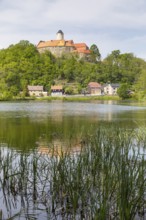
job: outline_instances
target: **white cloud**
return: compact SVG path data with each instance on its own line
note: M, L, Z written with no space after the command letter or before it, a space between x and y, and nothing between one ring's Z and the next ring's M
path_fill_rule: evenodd
M146 39L146 30L145 32L146 25L146 4L145 0L101 0L92 0L88 1L82 0L25 0L0 0L0 48L6 47L23 39L29 40L31 42L36 44L40 40L45 40L54 39L58 29L62 29L65 34L65 39L72 39L76 42L86 42L89 46L93 43L96 43L104 57L114 49L119 49L124 52L132 52L136 55L146 57L146 53L143 46Z

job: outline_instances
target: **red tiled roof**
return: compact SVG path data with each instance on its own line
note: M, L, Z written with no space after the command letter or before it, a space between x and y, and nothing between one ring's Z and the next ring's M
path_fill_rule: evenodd
M81 47L86 49L87 47L88 46L84 43L76 43L73 45L77 48L81 48Z
M61 85L54 85L56 86L51 86L51 90L62 90L63 88L63 86Z
M87 54L91 54L91 51L89 50L85 50L84 53Z
M74 44L74 45L76 49L76 52L80 53L89 54L90 54L90 51L88 47L85 43L78 43Z
M90 55L90 50L87 50L83 48L77 48L76 52L77 51L79 53L89 53Z
M39 48L52 47L63 47L61 46L68 47L73 47L74 49L73 53L74 52L79 53L90 54L90 51L88 47L85 43L74 43L73 40L66 40L68 41L62 40L51 40L49 41L40 41L37 46L38 50Z
M101 87L101 84L100 84L96 82L91 82L87 85L90 87L95 87L93 88L97 87L95 88L99 87L97 88Z

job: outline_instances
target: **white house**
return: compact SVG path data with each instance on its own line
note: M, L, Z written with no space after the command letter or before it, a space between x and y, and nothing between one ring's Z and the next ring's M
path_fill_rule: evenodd
M107 95L117 95L117 91L120 85L121 84L106 84L105 86L104 84L103 91L104 89L104 94Z

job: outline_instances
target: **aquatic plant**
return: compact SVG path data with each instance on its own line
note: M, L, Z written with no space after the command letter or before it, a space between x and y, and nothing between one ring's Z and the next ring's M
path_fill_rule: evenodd
M13 217L21 217L23 214L35 216L37 210L47 219L98 219L103 220L107 219L126 220L124 219L133 220L137 217L146 218L146 174L145 141L145 133L138 133L138 131L125 130L119 129L114 126L103 126L91 133L88 133L80 139L80 152L72 151L69 145L68 149L62 147L57 151L55 146L49 147L45 154L40 152L35 151L27 154L23 154L13 151L7 149L7 153L3 148L0 148L0 179L1 197L3 197L3 202L2 206L7 208L7 213L3 213L3 208L0 213L1 219ZM12 212L12 207L17 212Z

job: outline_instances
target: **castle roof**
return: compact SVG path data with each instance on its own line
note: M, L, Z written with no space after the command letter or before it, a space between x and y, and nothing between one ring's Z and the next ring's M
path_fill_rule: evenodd
M75 45L74 43L75 48L76 48L74 52L82 53L86 54L90 54L90 51L88 47L85 43L76 43Z
M84 43L76 43L74 44L76 48L87 48L87 45Z
M66 41L64 40L52 40L50 41L40 41L37 46L37 48L52 47L60 47L64 46L69 47L74 47L74 42L71 40Z
M89 54L91 53L88 47L85 43L74 43L73 40L66 40L62 39L60 40L56 40L44 41L40 41L37 46L38 49L42 48L57 47L72 47L73 49L73 51L71 52L76 53ZM60 30L56 33L60 33L63 34L62 30Z
M57 33L63 34L62 30L60 30L56 33L59 34Z
M78 48L72 52L77 53L81 53L86 54L90 54L91 52L92 51L88 50L82 48Z

